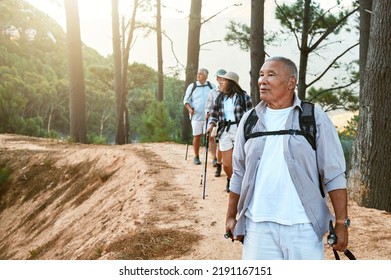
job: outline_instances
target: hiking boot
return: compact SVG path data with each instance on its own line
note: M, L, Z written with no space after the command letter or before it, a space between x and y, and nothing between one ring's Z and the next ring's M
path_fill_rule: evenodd
M230 186L230 178L227 178L226 192L229 193L230 192L229 188Z
M199 157L200 156L195 156L194 159L194 164L197 165L201 165L201 163Z
M217 159L215 158L212 162L213 167L217 167Z
M217 163L216 166L216 170L214 174L215 177L220 177L222 169L222 165L221 163Z

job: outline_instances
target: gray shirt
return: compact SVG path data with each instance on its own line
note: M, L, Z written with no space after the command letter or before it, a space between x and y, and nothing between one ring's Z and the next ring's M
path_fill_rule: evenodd
M213 107L215 103L215 101L220 92L218 87L217 87L209 91L208 97L205 108L205 113L210 113L213 109Z
M346 189L345 166L345 161L342 147L336 129L327 115L320 109L315 106L315 116L317 132L316 137L316 152L312 147L302 135L284 135L283 145L284 149L284 155L289 171L292 180L298 193L307 215L320 240L328 230L329 221L334 219L327 205L327 197L322 197L320 190L320 175L322 187L328 192L338 189ZM239 195L237 222L234 233L236 235L245 235L245 213L250 202L254 189L257 170L263 151L267 136L248 139L247 143L244 137L244 125L250 111L244 115L238 127L233 154L233 174L230 185L230 190ZM299 122L299 113L301 101L295 94L293 109L288 117L285 129L300 129ZM252 132L267 130L264 121L264 115L266 108L266 103L261 101L255 108L259 119ZM270 167L270 172L273 172L273 167Z

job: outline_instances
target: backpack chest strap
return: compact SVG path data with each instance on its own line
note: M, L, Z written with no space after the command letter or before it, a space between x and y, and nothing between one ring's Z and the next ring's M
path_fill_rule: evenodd
M282 135L286 134L293 135L300 135L305 136L306 132L301 130L291 129L287 130L269 131L264 131L251 133L248 137L248 139L253 138L264 136L277 135Z

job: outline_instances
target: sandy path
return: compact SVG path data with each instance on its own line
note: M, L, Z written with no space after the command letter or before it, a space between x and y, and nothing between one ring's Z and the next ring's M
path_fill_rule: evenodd
M0 187L1 194L0 229L0 257L7 259L114 259L138 257L123 255L127 246L138 249L133 244L139 242L142 250L144 245L142 237L156 237L165 230L177 238L189 233L198 239L185 249L168 246L171 251L155 257L160 259L227 260L241 258L241 243L233 243L223 238L228 195L225 191L226 176L215 178L211 160L208 160L206 198L202 198L201 176L205 165L194 166L191 146L185 162L186 145L163 143L132 144L123 146L87 145L70 144L65 142L14 135L0 135L0 167L11 165L16 176L13 182ZM358 259L391 260L391 213L360 207L350 200L349 211L352 222L349 247ZM327 248L326 258L333 259L332 252ZM202 148L201 157L202 162L205 154Z

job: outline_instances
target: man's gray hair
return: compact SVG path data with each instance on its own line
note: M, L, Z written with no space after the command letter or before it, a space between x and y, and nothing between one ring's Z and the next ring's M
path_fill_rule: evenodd
M201 68L197 70L203 72L207 75L209 74L209 71L205 68Z
M276 57L271 57L266 59L265 62L268 61L277 61L282 62L292 76L293 75L297 80L298 76L298 70L296 64L291 60L287 58L279 56L274 56Z

